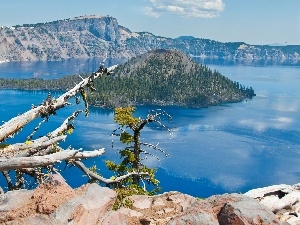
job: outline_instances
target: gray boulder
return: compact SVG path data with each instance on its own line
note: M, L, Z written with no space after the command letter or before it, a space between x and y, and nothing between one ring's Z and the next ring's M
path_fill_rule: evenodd
M220 197L222 198L224 197L227 203L225 203L218 214L218 220L220 225L226 225L230 224L235 225L258 224L279 224L279 221L275 217L273 213L266 207L254 200L246 196L234 194L227 197L226 195Z
M69 200L65 203L56 209L50 216L51 220L55 221L55 224L74 224L81 225L96 224L100 221L107 211L111 210L115 200L116 196L116 192L108 188L102 187L94 183L87 186L86 190L81 194Z
M250 190L244 194L253 198L270 209L283 224L285 222L292 225L300 225L300 183L293 185L284 185L286 184L277 185L261 188Z

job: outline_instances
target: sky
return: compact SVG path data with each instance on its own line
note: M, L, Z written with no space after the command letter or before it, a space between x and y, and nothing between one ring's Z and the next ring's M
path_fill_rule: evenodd
M300 0L105 0L25 0L0 0L0 26L7 26L20 25L30 23L48 22L80 16L89 15L111 16L117 19L119 24L133 31L139 32L144 31L150 32L158 36L174 38L181 36L193 36L199 38L203 38L210 39L222 42L245 42L249 44L271 44L300 45Z

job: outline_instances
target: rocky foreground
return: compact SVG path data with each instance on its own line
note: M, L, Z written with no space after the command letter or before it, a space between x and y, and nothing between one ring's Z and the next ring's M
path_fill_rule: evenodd
M34 190L22 190L9 192L0 195L0 224L14 225L21 224L46 224L53 224L57 225L62 224L73 224L126 225L124 224L133 225L137 224L146 225L161 225L166 224L170 225L185 224L212 224L252 225L273 224L296 225L300 224L300 184L291 186L287 185L276 185L264 188L252 190L244 194L232 194L216 195L206 199L197 199L191 196L177 192L170 192L151 197L147 196L132 196L133 205L132 209L122 208L116 211L112 211L112 206L116 197L116 193L112 190L95 184L88 184L74 190L69 186L58 176L54 175L52 181L43 184Z

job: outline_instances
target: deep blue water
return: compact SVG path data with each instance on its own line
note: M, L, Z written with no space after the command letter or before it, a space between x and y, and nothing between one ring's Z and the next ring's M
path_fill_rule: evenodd
M171 128L172 134L153 126L145 128L142 138L147 142L155 144L159 143L160 147L171 155L166 158L161 154L157 153L161 160L151 158L145 163L149 166L158 168L158 175L163 191L177 190L192 195L202 197L228 192L244 192L250 189L269 185L285 183L290 184L300 183L300 67L278 66L254 66L210 64L209 67L217 70L226 76L246 86L252 86L257 95L252 100L200 109L192 109L172 106L166 107L150 107L142 106L137 109L136 116L145 116L149 109L162 108L174 117L171 123L165 121L167 126ZM118 151L117 139L114 139L114 148L112 148L112 138L110 134L117 126L113 121L112 110L90 107L91 114L88 118L81 115L76 119L74 132L61 146L66 148L70 145L75 148L82 148L88 150L105 147L106 151L105 155L84 162L88 165L97 164L103 175L110 176L104 169L103 160L118 160L117 149ZM47 92L33 91L0 90L0 121L6 121L12 117L29 109L32 103L38 104L47 97ZM83 105L74 106L61 109L56 116L52 116L50 120L36 136L42 135L59 126L62 121L76 109L83 108ZM34 66L22 68L22 63L9 63L4 67L0 66L0 77L7 77L12 70L21 77L30 77L34 72ZM77 168L66 169L61 165L62 172L71 186L77 187L87 180ZM35 121L14 138L23 143L27 136L39 121ZM52 72L57 70L56 62L51 62L46 77L52 77ZM78 61L74 66L70 65L64 67L72 68L70 74L75 73L74 68L82 63ZM43 63L43 71L47 71L47 63ZM54 76L61 76L69 73L66 68L63 74ZM95 69L100 65L95 61ZM59 92L52 95L58 96Z
M94 72L98 70L99 66L103 59L99 58L93 58L91 59L85 59L87 60L79 59L71 59L63 61L49 61L27 62L18 62L0 63L0 78L34 78L53 79L68 75ZM110 66L115 64L119 64L125 61L125 59L108 59L105 61L106 65Z

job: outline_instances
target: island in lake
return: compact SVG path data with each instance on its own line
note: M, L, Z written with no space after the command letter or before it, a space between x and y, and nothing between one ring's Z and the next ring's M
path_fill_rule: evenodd
M217 71L213 71L206 66L196 62L190 57L178 50L171 50L157 49L132 58L125 63L117 67L112 74L101 78L94 81L96 90L90 93L88 99L89 103L95 106L100 106L112 108L119 106L132 105L174 105L198 108L232 102L238 102L248 98L255 96L254 90L243 85L224 76ZM0 79L0 89L6 89L37 90L66 90L71 88L82 79L77 75L72 75L57 79L48 80L40 79ZM82 78L90 75L88 74L81 74Z

